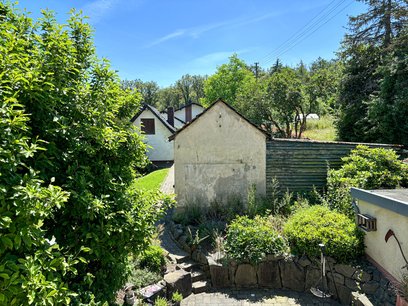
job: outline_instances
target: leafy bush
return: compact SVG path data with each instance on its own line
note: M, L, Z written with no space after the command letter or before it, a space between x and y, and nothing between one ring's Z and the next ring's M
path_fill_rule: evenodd
M320 255L320 249L318 245L321 243L325 243L327 255L332 257L342 262L346 262L359 256L363 253L363 235L354 222L345 215L331 210L325 207L317 205L308 208L302 209L289 218L284 228L284 233L294 254L301 255L305 254L309 256L316 257Z
M408 187L408 165L399 160L397 154L392 149L376 148L370 148L366 146L360 145L353 150L349 156L342 158L344 163L340 169L336 170L329 170L327 181L327 193L324 200L331 208L336 209L350 216L354 216L351 204L351 197L349 193L350 187L368 189Z
M146 268L154 272L155 272L159 273L165 265L166 263L164 250L159 246L154 245L150 245L148 248L141 253L140 260L139 264L141 268Z
M1 116L0 137L0 272L0 304L9 304L14 299L16 304L56 305L73 303L88 302L95 296L98 301L113 301L115 291L123 285L129 273L129 253L138 253L147 245L155 223L165 208L159 201L162 197L159 193L142 192L132 187L136 169L146 164L146 147L129 120L140 105L140 93L121 90L119 77L111 70L107 61L97 59L90 26L84 23L82 17L74 12L65 25L58 24L53 13L44 10L42 18L35 22L3 1L0 4L0 109ZM45 238L52 239L57 243L51 246Z
M257 263L268 254L282 254L286 249L286 243L282 236L281 236L273 230L267 218L263 218L257 215L253 220L246 216L241 216L232 221L227 230L225 248L228 257L240 261L249 261L253 263Z

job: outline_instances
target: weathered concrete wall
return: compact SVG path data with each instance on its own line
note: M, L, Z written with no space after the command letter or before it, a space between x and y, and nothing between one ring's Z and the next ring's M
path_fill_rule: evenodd
M141 119L155 119L155 135L145 135L146 138L145 141L150 147L147 153L149 160L154 161L169 161L174 159L173 144L167 139L173 134L164 125L149 109L145 109L134 122L133 124L140 128L141 126Z
M408 217L386 209L374 204L362 200L358 200L358 205L362 214L367 214L376 218L377 220L377 231L366 232L365 239L366 253L395 278L400 282L402 279L402 273L408 271L405 269L401 268L406 265L397 243L394 237L389 238L388 242L385 241L385 237L389 229L393 230L401 244L404 254L408 255Z
M259 194L265 194L266 187L265 182L265 158L266 154L265 135L238 115L231 109L221 102L214 105L197 120L177 135L174 141L175 179L175 190L177 197L178 205L182 206L189 202L199 202L204 205L208 205L212 201L216 200L225 203L233 196L239 196L243 199L246 198L248 187L254 183Z

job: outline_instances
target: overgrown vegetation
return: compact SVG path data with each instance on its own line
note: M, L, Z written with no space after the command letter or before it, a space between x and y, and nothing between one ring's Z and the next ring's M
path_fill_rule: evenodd
M142 192L132 187L136 169L146 165L145 146L128 120L139 106L139 93L121 90L118 76L110 69L107 60L98 60L92 40L92 30L74 10L66 25L57 24L54 14L45 10L42 18L35 22L9 5L0 2L0 99L1 103L0 150L0 267L1 271L0 304L34 305L52 305L113 300L115 291L123 285L130 272L129 254L136 255L146 247L154 230L154 223L161 214L167 202L158 202L163 197L157 192Z
M335 123L332 115L324 115L318 119L308 120L307 123L306 129L303 134L303 138L308 138L313 140L326 141L334 141L337 139Z
M284 233L288 240L292 252L299 255L307 255L313 257L318 257L320 253L319 244L324 243L326 247L326 254L342 262L347 262L363 254L364 249L363 244L363 234L358 229L354 221L342 214L331 210L327 207L317 205L305 209L301 209L289 218L284 228Z
M229 258L239 261L248 261L252 263L256 263L263 259L268 254L276 255L281 254L287 251L286 243L283 237L273 229L267 218L258 216L252 219L246 216L241 216L232 221L228 226L226 234L225 247L226 252Z

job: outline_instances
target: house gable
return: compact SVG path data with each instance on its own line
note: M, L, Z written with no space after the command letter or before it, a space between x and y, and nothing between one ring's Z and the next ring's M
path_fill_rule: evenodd
M266 189L265 180L265 140L267 135L250 123L224 102L219 100L194 120L178 132L174 139L175 161L175 185L178 202L180 206L196 201L209 204L212 200L226 203L233 197L238 197L245 201L248 187L254 184L259 194L264 194Z
M154 162L163 161L171 161L174 159L174 155L173 144L167 139L174 133L175 129L167 124L165 124L166 122L161 116L157 116L157 113L149 107L144 107L133 120L132 123L140 129L141 129L142 121L150 120L150 123L153 119L154 130L154 134L146 134L142 133L145 137L145 142L149 145L147 155L149 159Z

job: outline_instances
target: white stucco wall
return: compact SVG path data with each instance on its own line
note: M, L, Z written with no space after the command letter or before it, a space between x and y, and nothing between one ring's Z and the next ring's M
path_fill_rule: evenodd
M385 237L389 229L393 230L400 242L405 256L408 256L408 217L386 209L374 204L366 202L367 201L358 200L358 205L360 209L360 213L367 214L377 219L377 231L367 232L365 236L366 253L394 277L398 280L401 281L402 272L406 272L408 270L403 271L402 267L406 264L402 256L397 243L394 237L389 238L388 242L385 242Z
M193 119L198 115L204 111L204 108L201 106L195 105L197 104L192 104L192 119ZM182 108L182 109L175 111L174 115L178 118L185 122L186 120L185 112L185 108Z
M265 170L266 148L265 135L250 124L220 101L211 108L184 130L177 134L174 141L175 155L175 189L178 205L181 207L189 202L198 202L203 205L208 205L215 200L225 203L233 197L238 196L245 202L248 188L252 183L256 185L258 193L264 195L266 188L266 177Z
M147 153L149 160L154 161L170 161L174 159L173 143L168 141L168 139L172 134L168 128L148 109L145 109L134 122L133 124L141 128L141 119L155 119L155 135L145 135L145 142L150 146Z

